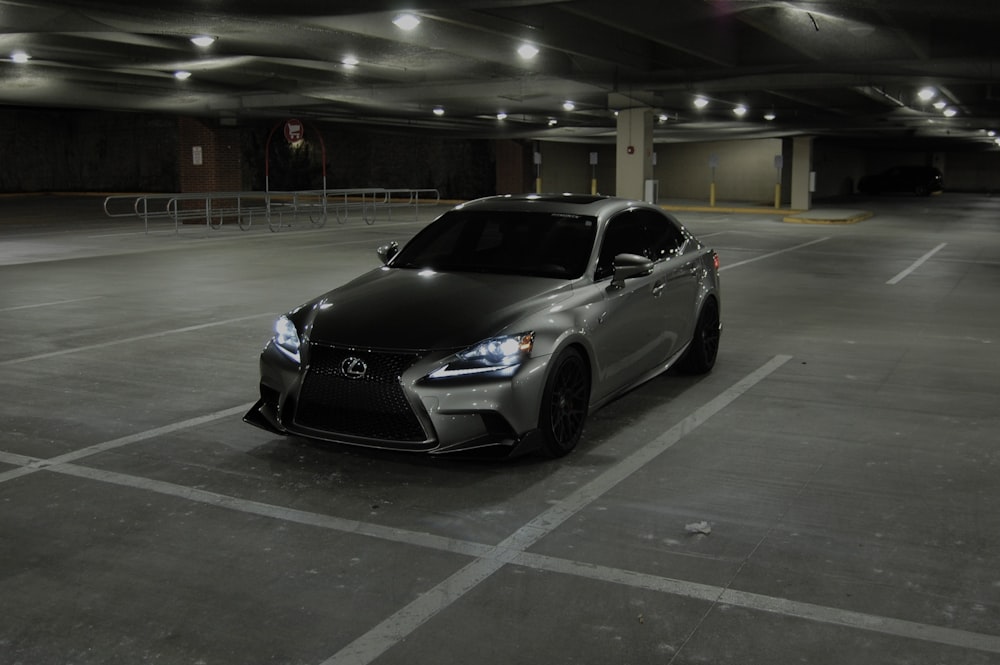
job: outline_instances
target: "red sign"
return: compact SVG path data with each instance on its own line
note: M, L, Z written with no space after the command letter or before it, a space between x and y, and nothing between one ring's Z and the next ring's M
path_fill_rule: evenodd
M289 143L295 143L303 140L304 136L304 126L301 121L294 119L288 119L284 126L284 136Z

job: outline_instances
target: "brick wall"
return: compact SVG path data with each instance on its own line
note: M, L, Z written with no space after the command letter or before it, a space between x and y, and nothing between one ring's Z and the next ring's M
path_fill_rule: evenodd
M241 145L239 130L233 127L221 127L215 121L186 117L178 117L179 173L180 192L185 193L212 192L235 192L244 190L242 172Z

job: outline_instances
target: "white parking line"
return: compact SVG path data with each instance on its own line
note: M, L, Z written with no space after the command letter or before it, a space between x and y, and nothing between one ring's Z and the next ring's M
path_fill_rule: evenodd
M910 266L885 283L889 285L894 285L898 283L910 274L916 270L934 255L946 246L948 243L942 243L921 257Z
M489 560L480 559L469 564L385 620L325 661L321 665L361 665L370 663L401 641L428 620L466 594L516 556L531 546L663 452L790 360L790 356L777 356L763 366L684 419L665 433L609 469L517 530L494 548L494 554Z
M651 442L518 529L496 546L309 512L225 495L205 490L70 463L98 453L235 415L251 407L249 403L112 440L45 460L0 451L0 462L19 467L0 475L0 482L32 473L51 472L142 490L244 513L408 545L474 557L473 561L328 659L322 665L370 663L506 565L510 564L680 596L717 604L723 604L795 618L980 651L1000 654L1000 636L978 633L850 611L732 589L531 553L527 549L633 474L785 364L791 357L778 355Z
M50 358L139 341L157 338L216 327L267 316L271 318L275 316L273 312L269 312L191 326L168 330L131 337L118 339L96 344L88 345L24 357L0 361L0 367L25 363L37 360Z
M103 298L103 296L94 296L88 297L47 302L2 308L0 308L0 312L6 312L37 308L82 302Z
M723 265L719 270L720 272L729 269L755 262L793 251L825 241L830 239L830 237L824 237L784 249L772 252L756 257L731 264Z

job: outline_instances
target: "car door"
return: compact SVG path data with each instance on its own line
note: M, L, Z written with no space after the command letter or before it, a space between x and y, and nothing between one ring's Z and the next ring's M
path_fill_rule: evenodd
M656 305L662 296L666 281L663 271L655 269L649 274L631 278L618 285L612 285L614 257L623 253L640 255L649 258L652 251L649 235L639 210L633 209L619 214L608 222L602 241L595 278L603 293L602 310L591 333L598 375L594 384L594 396L599 399L611 394L634 382L638 373L653 367L665 354L666 347L664 310Z
M697 252L685 253L688 237L683 233L679 225L666 215L650 210L639 210L651 250L649 257L655 260L653 293L663 336L663 351L658 363L664 363L690 340L696 323L695 303L698 295L700 266Z

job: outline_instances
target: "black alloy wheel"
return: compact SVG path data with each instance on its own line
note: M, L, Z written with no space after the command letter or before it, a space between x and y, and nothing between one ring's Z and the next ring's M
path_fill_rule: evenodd
M590 385L589 367L585 359L578 350L570 348L559 355L555 361L543 392L539 418L539 425L542 436L542 451L546 456L554 458L563 456L573 450L581 438L589 407Z
M680 363L680 368L689 373L696 374L703 374L709 372L714 366L718 352L721 336L721 324L718 303L714 298L709 298L704 304L700 313L693 338L687 352Z

